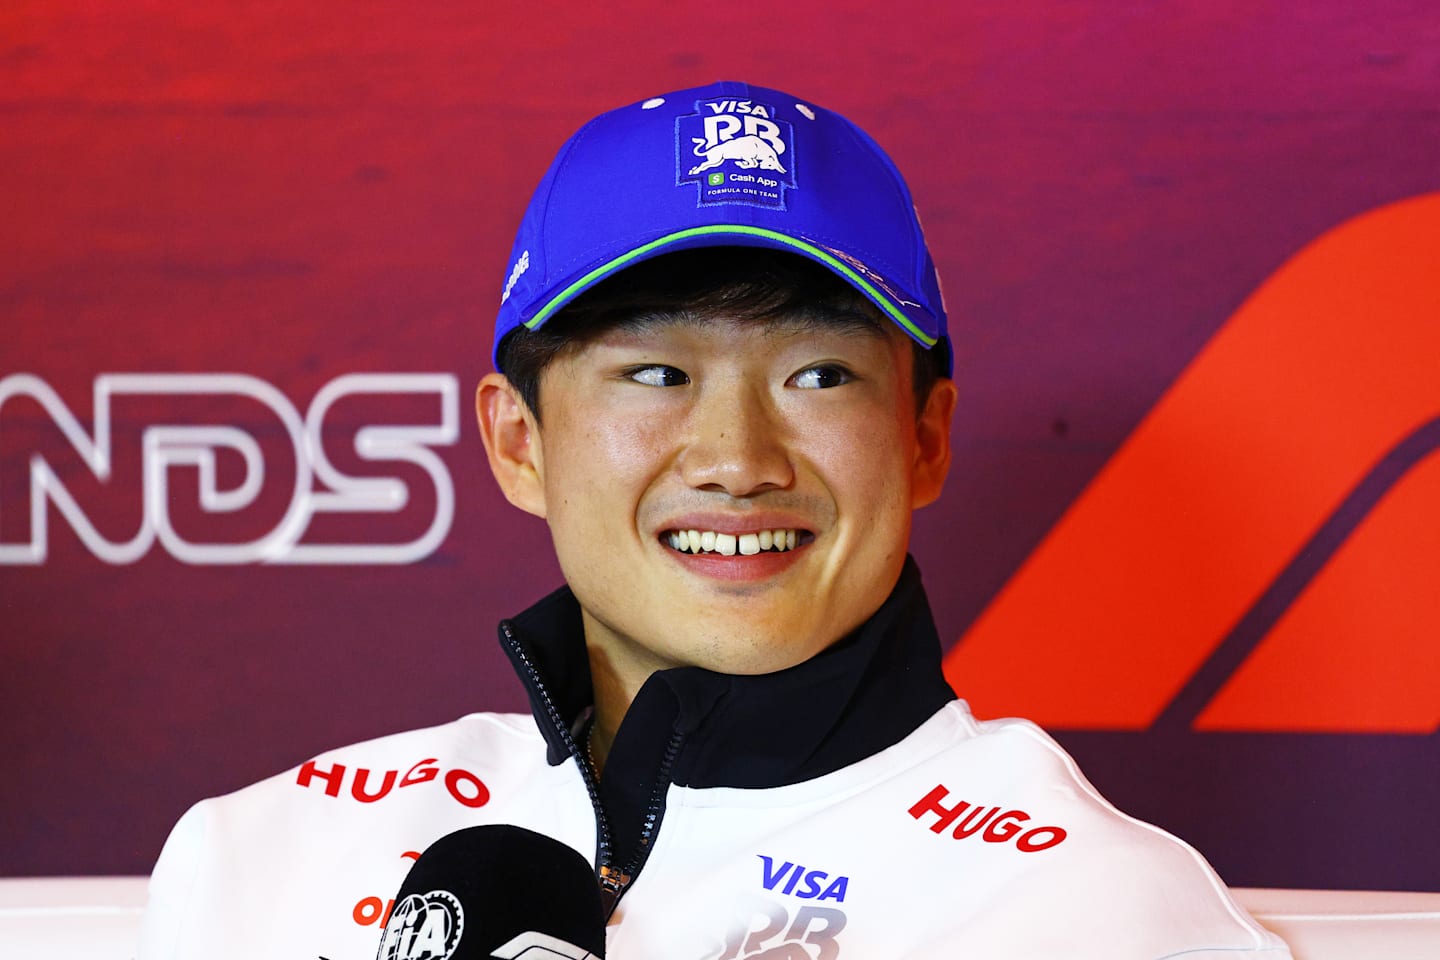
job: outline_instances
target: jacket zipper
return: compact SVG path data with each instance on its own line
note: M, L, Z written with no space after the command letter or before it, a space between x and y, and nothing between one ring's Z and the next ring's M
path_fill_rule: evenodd
M613 911L623 893L638 875L647 860L664 813L666 796L670 782L670 771L683 739L680 731L676 730L671 734L648 801L641 833L634 853L626 869L613 879L614 887L607 886L605 872L600 873L605 912L607 919ZM603 813L597 801L596 806L597 818L603 818ZM588 760L581 764L588 769Z
M524 668L528 682L539 695L547 717L578 766L590 800L597 827L596 874L601 893L603 913L607 921L644 864L663 815L665 795L669 784L669 773L682 741L680 731L673 732L666 749L646 811L644 823L636 852L625 869L617 868L613 862L614 854L608 820L600 800L598 784L594 769L570 733L532 661L515 636L508 621L502 621L501 630L507 644Z

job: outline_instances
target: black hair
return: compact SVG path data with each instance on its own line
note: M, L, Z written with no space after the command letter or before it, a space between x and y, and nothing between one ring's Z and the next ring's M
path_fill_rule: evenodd
M667 253L610 276L574 300L538 329L519 328L505 337L497 352L497 364L539 422L541 415L539 384L544 369L565 350L576 349L608 330L663 320L706 320L720 315L744 321L782 317L803 323L851 325L883 330L892 323L872 302L827 268L799 255L751 247L715 247ZM947 343L929 349L912 340L913 380L917 416L923 411L935 382L946 376Z

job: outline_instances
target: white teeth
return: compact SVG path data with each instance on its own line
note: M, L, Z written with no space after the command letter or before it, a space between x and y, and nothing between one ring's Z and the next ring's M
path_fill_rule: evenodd
M793 529L782 529L766 530L740 535L719 533L715 531L701 531L692 529L671 531L666 540L673 549L694 554L705 553L717 553L728 556L736 555L751 556L768 550L781 551L792 550L797 546L798 532Z

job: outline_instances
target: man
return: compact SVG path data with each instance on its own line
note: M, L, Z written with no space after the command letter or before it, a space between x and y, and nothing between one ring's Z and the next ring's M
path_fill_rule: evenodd
M596 118L563 147L527 210L507 272L495 341L496 373L482 379L476 400L481 432L494 475L511 503L547 520L567 586L500 627L501 643L529 692L534 717L485 714L332 752L237 794L196 805L175 829L155 873L142 957L356 957L373 953L391 895L412 858L438 837L471 824L512 823L553 836L592 859L608 918L609 957L722 959L763 957L1284 958L1286 947L1243 914L1201 857L1176 839L1118 813L1098 796L1055 743L1024 720L976 721L941 678L939 642L907 543L913 511L938 497L950 463L949 428L956 397L940 289L905 184L880 147L842 117L779 91L723 83L649 99Z

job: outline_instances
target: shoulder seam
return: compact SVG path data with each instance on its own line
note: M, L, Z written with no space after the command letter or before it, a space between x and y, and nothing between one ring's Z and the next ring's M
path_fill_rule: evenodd
M1039 726L1028 720L1014 725L1016 729L1035 740L1060 759L1072 781L1087 795L1111 813L1168 841L1186 853L1200 869L1211 888L1236 924L1249 933L1255 943L1249 947L1214 947L1201 949L1235 951L1269 950L1275 947L1274 938L1238 906L1227 887L1204 857L1189 843L1162 828L1125 813L1109 802L1088 780L1070 755ZM1200 950L1189 950L1156 958L1164 960Z

